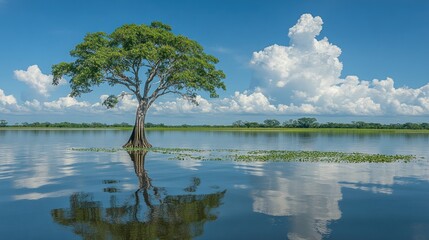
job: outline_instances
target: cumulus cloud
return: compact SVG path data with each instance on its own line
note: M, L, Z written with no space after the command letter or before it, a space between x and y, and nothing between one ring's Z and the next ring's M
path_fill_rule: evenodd
M40 94L46 97L50 96L49 95L49 92L53 90L55 86L52 85L53 76L51 75L47 75L43 74L38 66L39 65L32 65L27 68L27 70L16 70L14 71L14 75L16 79L25 83ZM67 82L63 79L60 79L59 84L64 84Z
M84 109L89 107L92 105L88 102L84 101L79 101L75 98L73 98L69 96L65 97L61 97L57 100L49 102L43 102L43 106L47 109L57 111L55 110L72 109Z
M168 101L156 103L152 107L155 114L164 113L205 113L212 112L213 110L213 106L210 102L198 95L195 100L195 104L183 98L178 98L174 101Z
M371 81L360 80L357 76L348 76L340 78L343 66L339 59L342 50L328 41L327 37L317 41L318 36L322 30L323 20L319 17L314 17L309 14L303 14L294 27L289 28L290 42L288 46L272 45L258 52L254 52L250 63L256 74L254 85L259 86L259 91L280 103L278 111L291 110L298 113L367 115L384 115L388 114L399 115L422 115L429 114L428 104L429 100L429 84L417 89L403 87L395 88L393 79L389 78L382 80L375 79Z
M253 91L236 92L231 96L220 99L208 100L198 95L196 99L196 105L183 98L167 101L157 101L151 109L151 113L156 114L220 113L273 114L332 114L374 116L389 115L429 115L429 83L419 88L396 87L393 79L389 78L384 79L362 80L357 76L341 76L343 65L339 59L342 52L339 47L329 42L328 38L317 39L323 28L323 22L322 18L305 13L289 31L288 36L290 40L289 45L281 45L275 44L253 53L250 64L256 74L251 85L256 87ZM93 103L82 101L69 97L65 97L49 102L41 102L37 100L27 101L20 109L30 109L40 111L79 111L99 113L105 111L117 113L134 112L138 104L136 99L130 95L123 95L116 107L112 109L106 110L102 103L108 96L102 95L99 102ZM51 89L52 76L43 74L36 64L23 71L14 71L17 79L26 83L43 95L48 96ZM13 107L19 108L13 95L6 96L1 90L0 95L0 111L4 112Z
M262 93L258 92L251 93L245 92L243 93L235 92L234 96L227 98L213 100L209 102L209 101L198 95L195 100L197 104L194 104L183 98L178 98L173 101L161 102L154 104L153 108L155 114L174 113L204 113L217 112L228 113L232 112L241 113L259 113L264 112L266 113L275 111L275 107L269 103L269 101Z
M82 101L76 98L70 97L71 96L61 97L52 101L40 101L36 99L29 101L25 101L22 107L28 110L40 112L51 112L60 113L74 112L97 113L109 112L116 113L130 113L135 111L138 105L136 99L130 95L126 95L119 99L119 101L116 107L112 109L108 109L102 105L103 101L109 96L107 95L101 95L98 102L92 103L88 101Z
M106 109L106 107L102 106L101 102L91 103L87 101L80 101L79 99L68 96L64 97L61 97L55 100L51 101L44 101L42 102L35 99L31 101L25 101L24 106L28 109L39 112L48 112L52 113L53 112L57 113L76 112L99 113Z
M208 112L241 113L299 114L338 114L372 116L387 115L429 115L429 83L423 87L415 89L404 87L394 87L394 79L388 78L381 80L376 79L369 81L361 80L356 76L348 76L341 78L343 65L340 61L341 49L329 42L328 38L317 39L322 30L323 20L319 17L304 13L293 27L289 29L288 36L290 40L289 45L284 46L275 44L253 54L250 64L255 72L255 79L251 85L256 87L254 92L247 91L234 93L232 97L212 101L203 107L191 106L182 99L157 105L156 111L161 113L166 112ZM199 98L200 103L207 100Z
M19 111L23 111L26 110L19 105L18 104L16 98L12 95L6 95L2 89L0 89L0 112L3 113L9 113Z
M303 104L299 106L292 105L288 106L283 104L273 105L265 95L260 92L248 92L246 91L242 93L237 91L234 95L226 98L210 100L210 101L198 95L195 100L197 105L183 98L177 98L171 101L161 101L154 103L150 111L155 115L166 114L218 113L235 114L245 113L248 114L288 114L304 112L309 113L315 113L315 108L307 104ZM16 103L16 99L11 95L5 97L0 88L0 112L11 111L6 109L16 110L17 112L62 113L80 112L91 113L99 113L108 112L121 114L124 113L134 113L138 105L136 98L130 95L124 95L113 109L107 109L101 104L109 95L101 95L98 102L94 103L73 98L69 96L65 97L61 97L52 101L40 101L36 99L29 101L25 101L22 106ZM8 108L5 108L6 104Z
M17 103L17 102L14 96L12 95L6 95L2 89L0 89L0 104L5 105L16 105Z
M138 107L138 102L136 98L131 95L124 95L124 96L120 98L116 108L112 109L112 111L128 112L132 112L136 111L137 105ZM107 97L107 95L105 95L101 97L100 100L102 103ZM107 108L105 107L103 106L103 108Z
M246 91L242 93L238 92L235 92L234 96L230 98L226 98L219 102L218 110L222 112L233 112L254 113L267 113L276 111L276 107L270 104L270 102L268 98L260 92L257 91L252 93Z
M281 104L275 105L271 104L269 99L261 92L257 91L253 92L244 91L243 93L236 91L233 96L221 99L216 99L209 101L198 95L196 99L198 105L193 104L185 99L179 98L173 101L161 102L154 104L153 109L153 113L157 114L176 113L182 114L187 113L227 113L231 114L235 113L258 114L291 114L299 112L314 113L315 109L307 104L303 104L299 106L292 105L288 106Z

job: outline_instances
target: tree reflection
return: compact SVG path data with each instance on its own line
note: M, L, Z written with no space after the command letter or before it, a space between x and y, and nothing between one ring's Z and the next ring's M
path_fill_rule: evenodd
M94 200L92 194L84 193L75 193L70 196L70 208L55 209L50 212L54 221L62 225L73 227L74 232L86 239L189 239L203 234L204 222L213 221L218 217L211 211L219 206L226 191L209 194L201 194L167 195L165 190L154 186L144 166L147 151L133 151L129 153L134 165L135 172L139 180L139 189L131 195L127 201L120 204L115 194L111 196L109 207L103 207L103 203ZM191 185L184 190L190 192L195 191L200 183L200 179L193 178Z

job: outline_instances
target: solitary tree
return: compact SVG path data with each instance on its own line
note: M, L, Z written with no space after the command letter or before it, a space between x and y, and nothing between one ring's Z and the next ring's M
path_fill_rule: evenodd
M76 59L72 62L63 62L52 66L53 84L58 84L60 79L64 76L68 76L71 88L70 96L75 97L92 91L92 87L105 83L111 86L121 85L129 92L124 92L118 95L111 95L102 103L108 108L113 108L125 94L131 94L136 97L138 104L134 128L128 141L123 147L152 147L145 137L145 117L150 106L160 97L167 94L177 94L197 104L195 100L198 91L207 91L211 97L217 97L217 89L226 89L223 81L225 74L215 66L218 61L215 57L205 53L202 46L196 42L184 36L174 34L169 26L159 22L153 22L149 25L123 25L110 34L102 32L90 33L86 35L82 43L78 44L69 54Z

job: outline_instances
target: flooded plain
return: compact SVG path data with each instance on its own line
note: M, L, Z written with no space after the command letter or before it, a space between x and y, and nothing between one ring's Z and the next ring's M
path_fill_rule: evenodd
M429 134L337 134L323 133L180 131L148 131L148 138L154 146L169 148L263 150L306 150L415 155L417 159L411 162L377 163L274 162L251 162L184 160L171 160L169 155L157 152L104 152L76 151L72 148L119 148L129 137L129 131L99 130L36 130L2 130L0 136L0 239L7 239L249 239L429 239Z

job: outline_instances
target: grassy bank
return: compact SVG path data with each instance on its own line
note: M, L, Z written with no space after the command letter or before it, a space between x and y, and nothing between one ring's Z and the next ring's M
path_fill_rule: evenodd
M104 130L102 131L109 130L130 130L130 131L134 128L130 127L116 127L96 128L76 128L58 127L2 127L1 129L0 127L0 131L10 130L23 131L81 131L92 130L90 131L99 130Z
M362 133L364 134L369 133L388 133L397 134L411 133L429 134L429 130L399 129L371 129L337 128L246 128L224 127L156 127L152 128L147 128L148 131L213 131L236 132L279 132L302 133Z
M319 133L346 134L348 133L359 134L429 134L429 130L399 129L371 129L337 128L248 128L226 127L207 127L191 126L183 127L159 127L145 128L149 131L203 131L226 132L274 132L283 133L281 132L290 133ZM134 128L130 127L118 127L96 128L72 128L42 127L1 127L0 131L5 130L27 130L38 131L36 130L45 131L65 131L82 130L80 131L89 130L107 130L130 131Z

